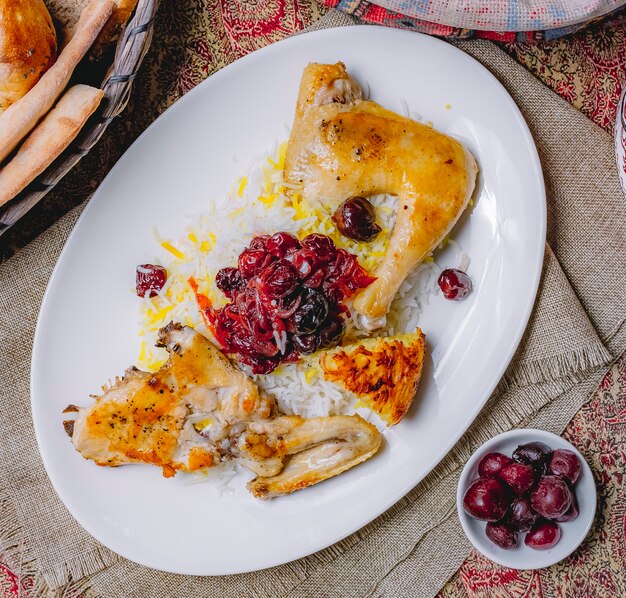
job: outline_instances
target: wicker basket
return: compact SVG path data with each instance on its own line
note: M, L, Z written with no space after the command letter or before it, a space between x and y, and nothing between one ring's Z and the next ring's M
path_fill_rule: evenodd
M129 99L133 81L148 49L152 38L154 19L160 0L139 0L133 17L127 25L118 41L112 66L108 69L101 86L105 93L98 112L90 120L70 146L40 175L21 193L0 210L0 235L16 222L43 198L98 141L111 121L123 111Z

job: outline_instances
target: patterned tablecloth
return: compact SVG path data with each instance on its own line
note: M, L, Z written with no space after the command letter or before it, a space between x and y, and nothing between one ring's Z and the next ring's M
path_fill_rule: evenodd
M440 593L440 598L510 596L626 596L626 453L626 355L606 375L599 389L571 422L565 434L587 458L596 474L599 494L598 512L593 529L585 543L572 557L548 569L529 572L514 571L495 564L474 551ZM309 0L261 0L254 2L239 0L163 0L158 26L163 27L185 27L188 16L202 10L210 21L212 35L198 38L189 48L159 47L157 34L149 59L161 62L160 76L166 77L180 96L191 89L211 72L215 52L226 53L235 58L301 30L320 16L324 9ZM626 76L626 11L607 21L595 24L569 37L535 44L507 43L502 45L510 54L556 92L607 131L612 131L621 88ZM76 203L75 198L84 196L84 185L78 192L72 188L71 175L61 188L64 201L41 207L30 219L57 217ZM97 164L105 172L133 139L137 131L126 132L122 125L102 139L110 164ZM0 597L29 596L29 590L5 564L0 553ZM158 102L147 89L138 92L134 101ZM99 184L100 176L94 176L92 186ZM34 225L33 235L42 227ZM142 112L149 119L151 110Z

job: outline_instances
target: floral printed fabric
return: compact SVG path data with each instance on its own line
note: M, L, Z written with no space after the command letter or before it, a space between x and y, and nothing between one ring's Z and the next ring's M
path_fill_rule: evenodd
M326 5L356 16L366 21L389 26L405 28L432 35L445 37L468 38L476 37L501 41L519 41L552 40L577 31L602 16L617 10L625 4L626 0L612 0L595 2L514 0L493 0L486 2L463 0L451 0L435 2L428 0L322 0Z
M558 29L565 29L604 15L624 5L624 0L492 0L488 2L482 0L376 0L376 4L391 11L429 22L465 29L500 31L530 31Z
M608 20L594 24L570 36L552 42L524 43L505 43L503 48L564 99L580 110L599 126L612 134L621 90L626 78L626 11L621 11Z

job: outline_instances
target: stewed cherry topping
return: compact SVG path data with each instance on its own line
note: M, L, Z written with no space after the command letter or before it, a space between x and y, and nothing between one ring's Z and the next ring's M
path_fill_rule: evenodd
M231 302L219 309L204 308L203 312L217 340L227 353L233 353L241 363L249 365L254 373L269 373L281 363L297 361L299 354L310 354L320 349L337 345L346 327L342 315L348 311L342 301L376 280L359 264L355 255L336 247L329 237L319 234L311 234L300 240L284 231L271 235L256 236L239 256L237 266L221 269L216 276L216 285Z

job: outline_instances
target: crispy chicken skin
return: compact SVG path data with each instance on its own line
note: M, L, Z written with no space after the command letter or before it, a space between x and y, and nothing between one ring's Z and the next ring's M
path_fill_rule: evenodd
M273 398L261 392L251 379L235 366L207 339L190 328L171 323L160 331L158 344L166 348L170 355L168 362L154 374L131 368L112 385L103 388L104 392L91 406L82 408L71 406L65 412L76 412L76 419L64 421L64 425L75 447L84 457L106 467L141 462L161 466L165 477L173 476L178 471L194 471L214 466L225 460L236 459L259 476L248 485L252 493L259 498L269 498L298 490L338 474L371 457L379 447L381 438L377 430L357 416L333 416L306 420L296 416L284 416L279 413Z
M399 196L396 222L385 257L374 274L378 279L359 293L354 300L354 308L359 313L366 328L374 329L383 324L391 302L402 282L415 266L439 244L456 222L467 205L474 190L477 168L474 158L459 142L420 123L392 112L371 101L363 100L360 88L348 74L342 62L333 65L312 63L305 68L302 77L294 121L286 155L284 177L287 183L303 186L300 192L307 201L326 203L334 210L349 197L386 193Z
M339 385L356 396L363 405L378 413L388 425L395 425L405 416L413 401L421 378L425 347L425 336L419 328L415 332L396 336L364 339L352 344L322 352L319 358L319 363L326 379Z

